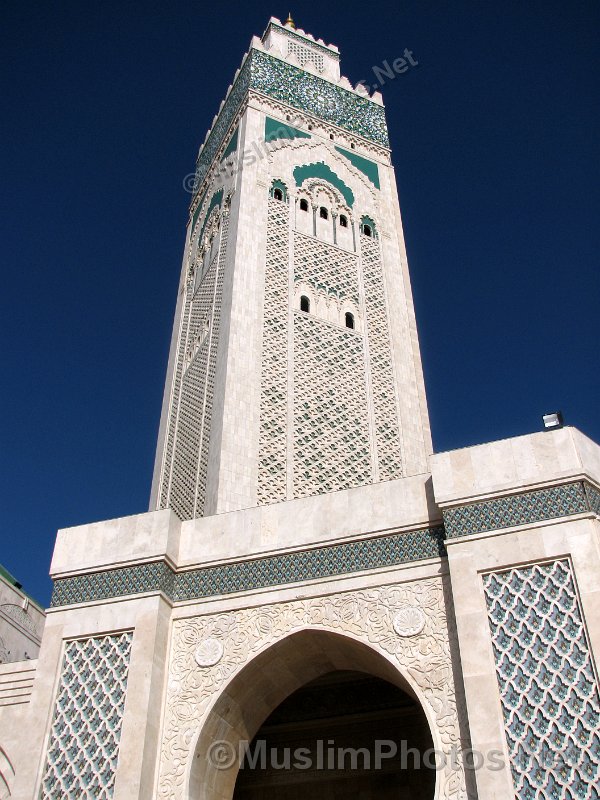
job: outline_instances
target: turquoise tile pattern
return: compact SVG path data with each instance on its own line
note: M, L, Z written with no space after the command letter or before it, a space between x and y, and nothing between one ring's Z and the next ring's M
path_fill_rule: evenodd
M511 769L517 800L597 800L600 774L600 699L589 646L569 560L563 559L484 575L483 580Z
M250 88L298 109L312 114L349 132L360 136L389 149L389 142L384 107L351 91L259 51L252 51L252 72Z
M447 539L547 520L595 510L591 507L589 497L586 492L582 481L484 501L444 510L443 515ZM595 489L596 504L600 495Z
M200 151L196 165L195 190L200 190L209 169L227 136L232 123L245 98L250 85L252 56L246 59L220 112L205 142ZM191 204L195 207L194 200Z
M323 120L389 149L389 139L383 106L292 65L257 50L252 50L243 65L202 149L199 154L196 169L195 190L199 192L209 170L228 134L233 121L249 90L261 93L297 109L314 115ZM197 205L192 201L193 210Z
M407 532L280 555L179 572L174 572L164 561L59 579L55 582L51 605L55 607L141 593L161 591L174 601L195 599L339 575L437 557L445 556L444 535L441 526Z
M133 634L129 632L72 641L66 643L40 795L40 800L58 800L62 798L96 798L100 800L110 800L113 794L128 676L130 654Z
M600 491L594 486L586 482L585 488L589 509L595 513L600 516Z

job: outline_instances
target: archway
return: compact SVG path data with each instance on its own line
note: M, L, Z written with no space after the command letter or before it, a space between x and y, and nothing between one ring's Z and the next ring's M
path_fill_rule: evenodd
M377 698L369 720L371 734L386 720L379 745L372 741L372 764L379 758L380 769L365 769L365 754L355 754L356 776L360 773L361 794L346 793L339 785L342 775L332 776L345 797L402 799L401 786L411 790L405 797L434 800L435 773L426 768L414 774L414 769L405 770L399 778L402 751L412 747L423 751L434 747L429 721L414 687L387 656L368 645L347 635L324 630L304 629L288 636L262 651L235 676L216 699L200 731L191 767L188 797L192 800L247 800L274 794L293 800L297 797L324 799L330 795L319 775L312 771L313 782L310 792L304 775L300 776L299 788L292 786L285 790L279 785L281 770L276 768L275 783L265 787L266 773L254 785L262 784L254 795L251 780L239 766L248 745L250 758L257 758L250 743L256 738L273 736L277 720L287 716L288 731L301 747L298 737L303 722L298 717L298 708L309 695L325 697L327 690L344 693L344 683L369 692ZM326 732L332 727L343 728L352 718L359 723L353 740L344 737L338 746L356 749L364 746L366 726L360 729L361 715L364 723L369 714L369 705L364 700L356 704L346 703L342 714L322 722L324 758L328 757L326 740L333 738ZM351 754L344 754L341 764L353 766ZM391 741L396 745L395 764L391 764ZM413 767L415 757L408 753L404 764ZM316 723L314 718L308 726L314 739ZM334 753L334 767L340 763ZM291 774L284 765L283 772Z
M356 671L337 671L329 673L301 687L284 700L265 721L254 737L238 773L232 800L259 800L273 794L286 800L323 800L342 797L346 800L409 800L434 798L435 775L430 757L433 744L427 721L419 705L407 692L382 679Z

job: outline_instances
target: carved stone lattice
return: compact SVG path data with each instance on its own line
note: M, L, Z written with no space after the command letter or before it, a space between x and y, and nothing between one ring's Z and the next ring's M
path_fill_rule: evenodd
M40 796L42 800L56 800L60 798L95 798L107 800L113 796L114 780L117 763L132 641L132 631L120 634L68 642L66 647Z
M375 423L375 432L379 480L386 480L403 477L400 432L398 418L397 401L390 340L390 333L379 242L375 238L361 237L361 243L367 329L369 344L370 366Z
M358 276L357 259L355 255L295 231L294 242L294 280L308 283L316 290L323 288L329 293L340 299L348 298L358 307Z
M512 774L517 800L597 800L600 772L600 703L598 689L570 563L565 559L486 575L484 584Z
M214 241L213 256L196 286L192 278L186 285L167 433L161 487L160 508L170 507L183 520L203 515L204 508L215 371L222 301L222 290L229 221L228 213L218 214L218 209L213 209L211 231ZM220 235L216 223L220 224Z
M34 636L39 637L40 635L39 626L33 618L21 607L15 604L4 604L0 606L0 611L13 619L24 628L31 632Z
M174 621L162 738L158 790L158 797L180 800L185 796L185 783L197 734L205 719L208 707L225 686L257 653L294 632L308 628L350 635L395 662L403 675L419 693L434 727L434 746L447 754L445 769L438 772L439 791L437 800L463 800L467 797L464 772L455 754L461 749L450 645L456 634L448 621L442 579L435 578L413 583L344 593L321 598L313 598ZM426 623L420 635L402 639L394 632L393 621L396 612L407 606L417 606L425 613ZM214 666L200 670L194 656L198 643L207 638L215 638L223 643L224 657Z
M324 71L324 56L309 46L305 46L293 41L289 41L288 46L288 54L294 54L298 60L299 66L304 67L308 61L312 62L317 70L317 71L322 72Z
M223 285L229 228L229 212L225 211L222 215L221 222L221 239L219 248L212 314L212 319L207 339L210 348L204 390L204 412L202 436L196 484L195 507L194 515L198 517L203 515L206 497L208 461L213 406L214 386L216 370L217 353L221 323L221 316L223 293Z
M296 312L294 320L294 498L339 490L367 484L372 482L372 467L369 436L363 341L355 332L337 328L313 317Z
M267 242L261 384L258 489L258 501L260 505L286 500L287 424L288 383L287 378L287 340L289 299L288 295L289 235L288 231L289 209L286 203L270 198L267 229Z

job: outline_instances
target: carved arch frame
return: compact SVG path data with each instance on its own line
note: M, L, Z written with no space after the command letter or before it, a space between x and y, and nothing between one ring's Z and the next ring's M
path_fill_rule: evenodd
M345 654L368 654L372 672L404 688L418 700L428 720L435 748L444 754L445 767L437 772L435 800L467 800L466 776L459 753L469 744L462 740L453 669L454 628L446 613L446 591L441 577L418 581L179 619L173 625L168 682L162 733L157 796L174 800L224 800L232 796L237 770L211 771L205 754L208 741L251 739L266 716L290 693L312 677L299 678L287 645L292 637L302 636L302 653L316 636L322 644L336 634L341 644L333 649L349 669ZM254 667L270 669L285 678L281 698L275 685L265 678L263 697L253 681L244 681L245 695L238 677ZM416 609L423 611L424 623L419 633L401 631L397 621ZM215 652L220 656L210 665L195 656L201 651ZM319 656L315 653L315 668L319 669Z

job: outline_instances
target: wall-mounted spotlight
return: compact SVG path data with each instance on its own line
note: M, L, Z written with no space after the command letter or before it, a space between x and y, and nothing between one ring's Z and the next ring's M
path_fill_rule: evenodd
M543 424L545 430L552 430L562 428L564 423L563 420L563 416L561 411L557 411L557 412L546 414L542 416Z

